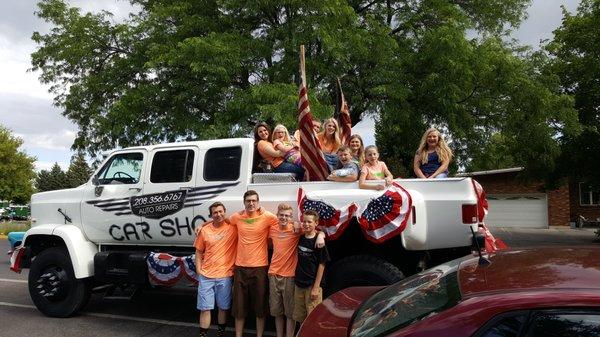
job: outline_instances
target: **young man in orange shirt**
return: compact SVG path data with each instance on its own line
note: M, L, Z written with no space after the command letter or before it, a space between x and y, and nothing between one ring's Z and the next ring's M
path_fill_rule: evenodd
M237 245L237 253L234 270L233 293L232 314L235 319L235 325L236 337L242 337L245 319L251 307L256 314L256 329L257 337L262 337L264 330L265 320L268 310L268 295L267 291L268 283L267 272L268 264L267 240L270 227L278 224L277 217L259 206L259 197L256 191L249 190L243 195L244 211L233 214L230 218L230 223L237 227L238 238Z
M278 225L270 227L269 236L272 241L273 247L273 254L268 272L269 284L269 305L271 315L275 317L277 337L283 337L284 333L288 337L293 337L295 330L295 322L293 319L294 297L294 277L297 261L298 260L296 251L299 240L303 233L298 223L292 221L293 208L289 205L283 203L278 206L277 216L278 220ZM324 247L324 232L318 232L316 247Z
M211 312L216 302L218 309L218 325L217 336L224 336L227 313L231 306L232 284L233 269L236 253L237 235L235 226L230 225L226 217L226 210L223 204L215 201L209 208L213 220L203 225L194 243L196 249L195 260L199 283L198 290L197 308L201 311L199 316L200 332L200 337L206 337L211 321Z

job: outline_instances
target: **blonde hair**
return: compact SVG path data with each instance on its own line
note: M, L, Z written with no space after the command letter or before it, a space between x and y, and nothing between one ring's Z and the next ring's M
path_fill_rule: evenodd
M278 131L284 131L285 134L284 139L285 142L291 142L291 139L289 133L287 129L284 125L280 124L279 124L275 126L271 135L271 142L272 142L276 139L275 137L275 133Z
M293 212L293 209L291 205L284 203L280 203L278 206L278 213L282 211L292 210Z
M325 143L324 145L328 144L332 142L328 137L326 132L327 132L326 128L328 123L333 123L335 127L335 130L333 140L336 150L342 144L341 139L339 134L340 130L339 125L336 119L332 118L331 118L324 120L323 125L322 123L323 130L319 133L320 137L324 142Z
M452 159L453 155L452 150L448 146L441 133L435 128L430 128L426 130L421 139L417 152L417 156L419 156L421 164L427 164L428 162L427 136L433 132L437 133L438 139L438 143L435 149L438 155L440 162L448 162Z
M364 163L365 159L365 152L364 143L361 136L357 134L350 135L349 142L356 138L357 139L360 141L360 146L358 150L358 156L359 164L361 167Z

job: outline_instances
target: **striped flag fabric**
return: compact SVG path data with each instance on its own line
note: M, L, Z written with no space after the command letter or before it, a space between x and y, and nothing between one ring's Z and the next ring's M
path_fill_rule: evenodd
M365 208L360 210L358 216L358 220L361 228L367 239L376 243L381 243L399 234L405 229L412 210L412 199L409 192L402 187L397 182L393 182L382 194L375 198L371 199Z
M508 248L508 246L502 239L494 237L487 227L484 222L484 218L488 213L489 206L484 189L475 179L472 179L472 183L478 200L477 204L478 206L478 215L479 229L484 232L485 240L485 248L486 252L491 253Z
M302 220L303 211L310 210L316 211L319 215L319 226L326 234L330 240L335 240L341 235L342 235L354 216L358 206L355 203L351 203L339 209L321 200L308 198L303 188L299 188L297 195L297 200L299 219Z
M340 129L340 136L342 144L347 145L348 147L352 131L351 128L352 126L351 117L349 113L349 108L344 96L339 78L337 80L337 94L336 107L334 117L338 122Z
M329 173L328 170L328 166L325 160L321 149L317 141L313 128L312 120L313 120L312 114L310 108L307 91L306 84L302 81L299 92L298 115L298 123L300 135L300 151L302 160L302 164L307 173L307 181L325 181Z

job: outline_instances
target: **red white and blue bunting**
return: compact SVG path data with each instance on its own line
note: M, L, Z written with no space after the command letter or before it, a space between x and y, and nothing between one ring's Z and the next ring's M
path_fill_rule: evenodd
M508 245L500 238L495 238L486 225L485 226L484 219L488 213L489 205L487 199L486 194L482 186L474 179L472 179L473 187L477 197L478 215L479 228L485 236L485 252L492 253L499 250L507 249Z
M320 216L319 225L329 239L336 239L342 234L355 215L366 238L377 243L383 242L400 233L404 230L412 209L412 200L409 193L395 182L381 194L371 199L363 209L357 203L352 202L338 209L321 200L309 199L302 188L299 189L297 198L299 215L308 210L315 210Z
M309 199L302 188L299 188L297 197L298 207L298 213L300 217L305 210L315 210L319 215L319 226L326 234L328 238L334 240L344 232L347 225L349 224L357 209L357 205L353 203L345 206L340 209L337 209L324 201Z
M412 199L409 193L394 181L381 195L375 198L371 199L365 208L358 213L358 221L367 239L374 242L379 243L386 241L386 240L399 234L404 230L412 210Z
M197 283L197 277L195 271L195 264L194 255L179 257L164 253L159 253L151 252L146 259L148 268L150 283L154 285L163 285L170 286L174 285L184 276L190 283Z

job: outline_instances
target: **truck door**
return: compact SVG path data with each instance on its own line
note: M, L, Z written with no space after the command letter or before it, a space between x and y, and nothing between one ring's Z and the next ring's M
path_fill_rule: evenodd
M141 216L143 225L148 227L150 237L146 239L158 244L167 244L171 245L178 244L191 246L195 238L194 227L203 223L203 219L193 217L195 204L189 194L193 190L198 170L199 149L195 146L179 146L175 148L160 148L153 150L150 154L150 163L143 193L139 198L135 198L137 204L132 210Z
M97 180L97 186L90 182L86 187L81 207L83 227L85 233L89 240L98 243L129 243L136 242L139 238L141 217L133 212L131 206L131 198L140 195L143 187L143 178L144 160L147 155L146 150L141 149L119 152L115 153L108 159L95 176Z

